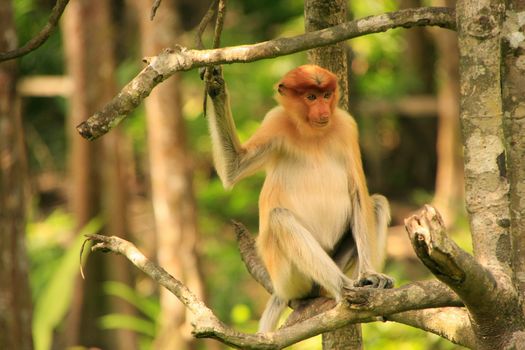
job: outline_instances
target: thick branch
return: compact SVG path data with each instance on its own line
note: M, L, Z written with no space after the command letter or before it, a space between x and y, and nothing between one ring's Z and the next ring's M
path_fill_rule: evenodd
M268 273L255 248L255 241L253 237L246 227L239 222L233 222L236 234L239 250L243 261L248 271L255 280L260 284L271 294L273 293L273 287Z
M65 8L69 1L70 0L57 0L57 1L46 24L36 36L34 37L23 46L19 48L10 51L4 52L0 52L0 62L16 58L27 54L30 52L35 50L41 46L51 35L55 29L58 24L59 20L62 15Z
M482 265L470 255L463 251L451 240L446 236L443 220L432 206L426 206L422 211L406 220L405 224L413 246L418 256L434 275L455 291L465 304L473 321L472 327L478 339L483 339L483 343L478 343L476 347L481 347L489 349L500 348L504 338L499 335L503 334L511 334L517 330L523 329L524 322L519 303L519 297L507 274L496 266L491 266L490 270ZM499 315L495 319L494 315Z
M222 323L204 303L200 300L184 285L161 268L150 261L131 243L114 236L91 235L87 238L95 242L91 250L111 251L123 255L138 268L147 274L153 279L176 295L187 308L194 313L194 336L199 337L215 338L228 345L244 349L279 349L290 345L307 338L351 323L376 321L377 317L410 310L431 307L439 307L459 305L460 301L449 289L436 281L415 283L396 289L381 290L364 288L359 288L348 291L349 303L341 303L332 308L304 321L272 333L251 335L238 332Z
M446 284L458 294L467 306L475 307L480 306L490 300L490 295L495 293L496 282L491 272L480 264L470 255L457 246L446 234L446 230L442 218L433 207L427 205L418 213L405 220L405 225L414 249L421 260L437 278Z
M129 83L122 89L120 93L101 110L77 127L78 132L86 139L93 140L103 135L116 125L128 114L137 107L156 85L176 72L206 66L239 62L247 62L287 55L317 47L329 45L352 38L373 33L383 32L393 28L402 27L408 28L416 26L439 26L450 29L456 29L454 9L435 7L429 8L408 9L365 18L348 22L329 28L289 38L281 38L252 45L247 45L209 50L191 50L180 47L162 53L158 56L148 59L148 66L144 69Z
M419 310L413 310L390 315L385 318L388 321L393 321L404 324L430 332L440 336L454 343L470 348L475 348L475 336L472 329L470 319L468 313L464 308L449 307L438 308Z

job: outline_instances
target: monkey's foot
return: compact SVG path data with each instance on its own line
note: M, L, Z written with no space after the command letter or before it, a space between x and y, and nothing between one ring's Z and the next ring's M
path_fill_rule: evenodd
M358 279L353 286L358 287L377 288L386 289L393 288L394 280L390 277L384 274L379 273L375 272L364 272L366 273L361 273Z

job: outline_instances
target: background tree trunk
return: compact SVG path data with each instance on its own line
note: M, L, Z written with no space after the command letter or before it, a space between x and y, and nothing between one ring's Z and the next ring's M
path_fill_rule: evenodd
M26 205L24 189L26 178L26 160L20 112L20 104L16 92L17 65L15 61L8 61L0 64L0 282L0 349L12 349L29 350L33 348L31 330L32 312L31 294L28 277L28 264L25 243ZM11 5L11 1L5 0L0 3L0 53L16 48L18 44Z
M193 190L192 175L185 135L180 88L180 75L176 74L153 91L146 102L152 194L157 236L157 256L160 265L187 285L191 290L202 298L204 292L200 274L196 246L198 234L196 215L196 207ZM141 25L142 51L144 55L154 55L180 41L181 26L176 7L176 1L164 1L154 20L150 22L149 13L153 1L136 0ZM169 291L161 288L160 292L162 313L160 322L161 326L155 344L156 349L188 349L194 340L191 336L186 316L187 310Z
M111 25L110 2L106 0L82 0L69 3L64 19L64 43L68 69L73 86L70 102L69 128L71 141L70 166L71 175L70 198L71 207L78 231L92 219L101 214L103 176L101 166L104 158L103 145L101 141L93 143L80 138L75 131L75 126L97 110L113 95L116 89L114 77L115 69L114 50ZM132 349L136 346L133 335L112 337L98 327L98 319L109 310L108 298L104 295L103 284L108 278L107 266L118 266L117 257L93 255L86 269L86 280L77 278L72 307L67 320L64 346L82 345L87 346L97 346L103 348L114 348L125 345ZM110 204L109 211L118 216L112 220L110 228L118 231L111 234L123 234L114 222L120 218L116 212L115 204ZM108 191L116 201L120 196L115 192L122 188L118 187ZM112 135L105 142L113 147L118 135ZM107 167L119 166L115 163ZM107 154L113 155L114 149ZM125 342L119 344L119 339Z
M310 63L319 65L333 72L338 76L340 89L340 107L349 111L349 77L348 50L345 41L331 46L313 49L308 51L308 58ZM305 31L313 31L326 28L347 21L347 2L344 0L333 0L329 1L321 0L305 0L304 5ZM361 326L358 324L346 326L334 331L323 334L323 349L361 349L362 345Z
M434 36L438 53L437 71L438 83L437 91L438 99L438 120L437 143L436 149L437 153L437 166L434 198L433 202L443 217L447 226L453 223L463 200L463 171L460 144L459 115L459 53L457 43L457 34L448 31L434 30ZM455 6L455 0L435 0L433 6Z
M323 67L331 71L337 75L339 79L340 91L340 107L349 111L349 79L348 48L346 42L342 42L337 44L314 49L308 51L308 60L312 63ZM348 11L347 2L343 0L332 0L328 1L316 0L305 0L304 5L305 31L308 32L323 29L347 21Z

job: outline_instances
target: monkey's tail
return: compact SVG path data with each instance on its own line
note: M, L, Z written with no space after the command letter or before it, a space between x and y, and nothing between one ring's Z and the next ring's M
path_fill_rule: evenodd
M373 203L375 215L377 236L377 247L376 268L381 271L385 261L386 253L387 230L391 219L390 212L390 207L387 199L383 196L378 194L371 195Z
M273 294L267 303L259 324L259 328L258 332L263 333L275 330L280 317L282 313L287 306L287 301L280 298L277 295Z

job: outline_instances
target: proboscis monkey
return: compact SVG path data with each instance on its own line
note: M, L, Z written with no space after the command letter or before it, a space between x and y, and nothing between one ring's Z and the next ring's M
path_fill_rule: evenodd
M380 195L369 195L363 170L355 120L346 112L338 108L338 83L334 74L318 66L303 65L287 73L278 84L276 98L280 105L269 111L255 134L244 144L240 144L226 94L224 103L214 98L219 93L227 93L220 75L214 75L209 91L213 104L208 117L216 169L225 187L230 188L238 181L260 170L266 170L266 176L259 200L259 234L257 240L258 251L270 275L274 290L260 321L259 332L275 330L280 315L290 300L310 296L316 285L339 301L343 298L344 287L365 286L389 289L393 284L392 278L377 272L383 260L387 226L390 219L389 206L386 198Z

